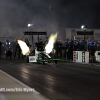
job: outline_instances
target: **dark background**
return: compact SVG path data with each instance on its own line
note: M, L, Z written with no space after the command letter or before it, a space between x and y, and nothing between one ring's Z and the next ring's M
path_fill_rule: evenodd
M0 0L0 27L10 27L15 28L19 27L22 28L27 27L27 24L30 23L35 24L32 26L37 27L50 27L50 23L51 23L51 27L58 27L75 28L81 28L79 27L83 24L88 26L88 28L95 29L99 29L100 27L100 0ZM49 20L51 19L51 21ZM51 15L51 18L50 17Z

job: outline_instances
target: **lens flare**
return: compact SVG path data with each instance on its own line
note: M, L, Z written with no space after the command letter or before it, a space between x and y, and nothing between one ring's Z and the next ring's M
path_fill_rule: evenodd
M54 44L57 38L58 33L54 34L52 34L49 39L48 43L45 47L46 53L50 53L52 50L54 46Z
M24 41L18 40L18 43L22 51L22 54L25 55L29 55L30 51L29 47L27 45Z

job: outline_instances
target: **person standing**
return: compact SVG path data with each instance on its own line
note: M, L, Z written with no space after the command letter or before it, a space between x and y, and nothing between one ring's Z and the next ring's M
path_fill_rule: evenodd
M60 54L60 58L62 58L62 42L60 38L59 40L59 48L58 49L60 50L58 50Z
M18 54L18 59L20 59L21 51L21 49L18 43L17 42L17 46Z
M14 45L15 45L14 55L14 59L15 59L17 51L17 38Z
M11 52L10 48L7 48L6 58L6 60L9 56L11 60L12 54L12 50Z
M60 39L59 38L55 44L56 52L56 56L58 59L58 54L60 54L60 58L62 58L62 43Z
M74 45L75 45L73 40L72 38L70 43L69 41L69 53L68 51L69 55L69 60L73 60L73 53Z
M65 61L66 59L66 54L68 59L68 55L69 45L69 39L66 39L65 44Z
M45 42L45 47L47 45L49 40L47 36L47 38Z
M88 46L89 56L90 54L93 58L93 62L94 60L94 56L96 55L94 55L97 48L97 46L95 42L94 41L93 39L89 44L88 42Z
M74 42L75 46L74 44L74 50L77 51L79 50L79 42L78 44L77 39L75 39Z
M25 44L27 40L29 43L29 41L27 37L25 39Z
M85 43L83 38L82 41L79 42L79 45L80 51L84 51L85 49Z
M18 53L18 59L20 59L21 51L21 49L18 43L19 37L18 38L16 41L16 47L14 55L14 59L16 56L17 51Z

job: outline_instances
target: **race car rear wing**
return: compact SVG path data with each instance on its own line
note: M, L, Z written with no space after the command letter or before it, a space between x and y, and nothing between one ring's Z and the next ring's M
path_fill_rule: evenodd
M24 35L32 35L32 47L33 45L33 35L38 35L38 43L39 41L39 35L45 35L47 39L47 32L45 31L46 32L42 32L30 31L23 31Z

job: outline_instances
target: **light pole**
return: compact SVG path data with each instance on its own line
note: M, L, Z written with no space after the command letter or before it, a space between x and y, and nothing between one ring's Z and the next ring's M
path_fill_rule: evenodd
M82 24L81 29L84 29L84 42L85 40L85 34L87 26L83 25Z
M27 25L28 27L28 32L29 30L30 32L29 27L33 26L33 24L29 24ZM32 36L32 48L33 46L33 34Z
M87 26L83 25L82 24L81 29L84 29L84 40L85 46L84 51L86 47L85 39L86 31Z

